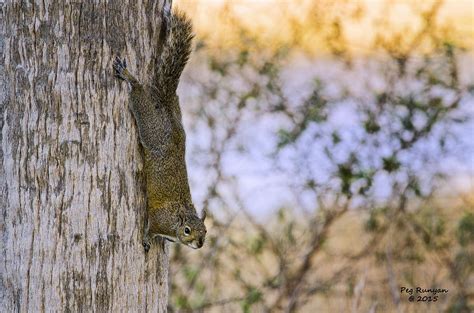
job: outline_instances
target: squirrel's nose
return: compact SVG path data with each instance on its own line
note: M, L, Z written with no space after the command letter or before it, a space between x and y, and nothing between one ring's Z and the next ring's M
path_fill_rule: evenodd
M204 240L205 239L201 238L198 240L198 247L201 248L203 246Z

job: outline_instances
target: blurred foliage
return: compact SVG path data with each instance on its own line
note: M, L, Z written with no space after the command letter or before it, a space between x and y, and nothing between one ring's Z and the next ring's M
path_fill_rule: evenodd
M458 240L461 245L464 246L474 243L474 213L470 212L466 213L460 221L458 226L457 233Z
M460 70L463 51L450 36L449 25L438 20L441 1L410 6L418 14L417 27L409 33L386 31L383 19L373 29L373 56L357 57L352 54L346 35L348 25L359 22L366 11L360 2L307 1L310 8L300 20L287 15L289 39L271 48L234 15L227 15L233 25L231 37L239 43L232 49L209 49L205 38L201 38L181 87L186 89L184 115L191 143L188 149L190 159L191 185L205 186L201 206L208 211L208 238L203 249L195 252L173 244L170 312L314 312L316 307L320 312L418 312L422 311L467 312L473 311L474 229L474 198L458 195L447 203L443 202L442 191L450 188L446 174L439 165L448 157L455 157L456 127L472 121L465 107L473 103L473 82L463 79ZM279 210L262 221L251 212L249 205L254 199L242 193L244 169L230 170L239 157L254 160L265 160L266 166L253 176L264 182L266 177L277 174L284 177L284 190L295 199L292 203L281 203ZM412 305L400 291L400 286L449 289L449 294L440 294L438 303ZM308 36L321 41L328 50L328 58L319 60L304 54ZM306 63L303 73L289 74L298 58L311 59L312 64L319 64L322 70L314 71ZM306 87L295 91L288 87L297 79L304 80Z

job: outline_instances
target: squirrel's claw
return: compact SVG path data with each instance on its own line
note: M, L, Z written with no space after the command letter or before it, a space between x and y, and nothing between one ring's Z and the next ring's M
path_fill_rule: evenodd
M122 62L119 56L116 56L113 63L113 68L115 72L115 77L116 77L120 79L126 80L125 73L127 67L125 57Z
M147 241L143 241L142 244L144 248L146 254L149 250L150 248L150 243Z
M142 244L144 248L146 254L149 250L151 245L150 244L150 240L151 242L150 236L148 234L148 230L146 230L143 238Z

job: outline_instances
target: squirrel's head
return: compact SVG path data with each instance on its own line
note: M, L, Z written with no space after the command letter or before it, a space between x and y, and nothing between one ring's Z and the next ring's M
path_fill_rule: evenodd
M195 249L201 248L204 244L205 238L207 231L205 226L204 221L206 217L206 213L204 210L202 217L200 218L196 215L194 207L191 203L184 210L179 210L178 214L179 220L179 225L177 229L177 237L181 243L186 245Z

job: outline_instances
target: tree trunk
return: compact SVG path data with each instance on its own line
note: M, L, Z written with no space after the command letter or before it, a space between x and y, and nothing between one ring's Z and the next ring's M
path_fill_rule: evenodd
M1 131L0 166L1 251L0 268L0 312L52 311L145 312L166 312L168 296L168 250L164 242L158 242L146 256L141 244L146 201L142 174L142 164L136 128L128 107L127 85L114 78L111 66L114 54L125 56L134 75L142 81L150 79L149 66L156 49L164 1L140 0L96 2L42 0L32 3L28 1L7 1L2 8L0 48L3 56L0 65L0 127Z

